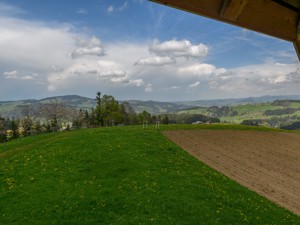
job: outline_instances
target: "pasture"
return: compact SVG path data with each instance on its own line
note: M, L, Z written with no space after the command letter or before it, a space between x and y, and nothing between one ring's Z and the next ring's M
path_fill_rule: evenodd
M93 129L85 129L67 132L42 135L20 139L0 146L0 224L163 224L300 224L300 218L296 215L232 180L203 163L170 141L163 134L152 127L145 129L137 127L117 127ZM194 128L244 130L249 128L242 126L233 126L211 125L209 126L168 126L163 129L187 129Z

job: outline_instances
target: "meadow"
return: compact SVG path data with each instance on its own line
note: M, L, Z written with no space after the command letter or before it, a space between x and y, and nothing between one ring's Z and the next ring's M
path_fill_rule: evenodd
M240 185L218 172L212 169L189 154L163 136L160 130L155 130L153 126L144 130L140 125L130 127L115 127L77 130L73 131L40 135L12 141L0 146L0 224L164 224L296 224L300 224L299 217ZM206 125L200 127L207 129L249 129L245 126L223 125ZM162 129L199 129L199 126L167 126ZM268 130L267 128L254 128L250 128Z
M265 115L266 110L277 110L287 108L279 105L275 105L275 104L271 102L261 103L250 104L250 103L246 104L234 105L230 106L231 110L236 112L237 114L238 115L230 116L223 116L217 117L223 122L232 123L236 124L240 124L243 120L251 120L255 119L264 120L270 119L275 117L279 118L287 116L300 116L300 103L291 101L289 106L287 107L297 109L299 109L293 113L289 114L275 115ZM179 115L181 113L196 114L201 114L209 116L212 115L207 110L209 109L204 107L198 107L200 108L187 109L179 111ZM269 125L265 124L263 124L267 126Z

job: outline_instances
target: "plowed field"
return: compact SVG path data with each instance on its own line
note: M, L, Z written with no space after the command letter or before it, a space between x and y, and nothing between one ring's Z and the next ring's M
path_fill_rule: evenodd
M252 190L299 215L300 215L300 135L291 133L254 131L206 130L185 130L181 131L165 131L164 134L171 140L180 146L198 159L244 186Z

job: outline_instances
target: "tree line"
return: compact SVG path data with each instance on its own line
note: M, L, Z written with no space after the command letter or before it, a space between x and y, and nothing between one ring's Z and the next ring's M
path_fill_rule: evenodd
M2 142L17 138L36 134L81 128L88 128L108 126L121 126L141 124L144 122L155 124L158 120L163 123L168 123L167 115L163 117L152 115L145 111L137 114L129 103L126 102L120 103L111 95L102 95L101 92L96 92L96 106L90 110L77 109L67 105L57 100L35 106L31 105L26 105L20 106L22 117L17 119L13 118L5 118L0 115L0 141Z
M181 114L177 113L153 115L146 111L136 113L130 104L126 102L119 103L112 95L102 95L102 93L98 91L95 98L97 105L90 110L84 110L69 106L62 102L57 100L53 100L36 106L34 105L20 105L22 117L17 119L0 117L0 141L2 142L21 137L44 133L54 132L73 129L84 128L90 128L110 126L124 126L142 124L157 124L155 123L167 124L171 123L176 124L190 124L196 122L210 122L208 123L220 122L219 118L214 118L198 114Z

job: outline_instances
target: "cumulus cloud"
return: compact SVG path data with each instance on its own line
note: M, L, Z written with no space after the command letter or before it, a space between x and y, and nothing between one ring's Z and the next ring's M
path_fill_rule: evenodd
M157 40L155 40L149 48L150 52L155 53L155 54L164 56L183 57L202 58L208 55L208 47L205 45L201 43L197 45L192 45L190 41L188 40L179 40L179 41L175 39L168 41L162 42L162 43Z
M237 68L232 69L213 77L209 81L209 87L213 90L220 91L227 95L230 94L234 96L257 96L269 94L293 94L293 91L297 90L297 86L299 86L300 80L300 70L299 65L293 64L288 65L277 63L267 63L265 64L248 66Z
M36 74L28 75L21 75L17 72L19 71L13 70L15 71L8 71L3 73L4 77L7 79L11 79L26 80L34 80L37 75Z
M146 57L140 58L140 59L136 61L134 65L142 65L159 66L171 64L175 64L176 62L175 58L170 57L166 56L149 56L151 57Z
M18 99L23 98L38 98L41 96L48 96L47 89L47 74L55 68L58 71L63 70L70 61L70 55L76 34L72 32L72 26L67 24L61 24L55 23L47 24L46 22L22 19L21 17L27 13L15 7L7 4L5 8L1 4L0 9L0 59L0 86L0 95L9 99L13 96ZM11 91L12 87L16 90L12 95Z
M145 92L148 92L151 88L151 84L145 83L143 79L134 79L129 76L126 71L122 69L123 65L120 64L111 60L98 60L92 59L82 58L80 59L74 59L72 64L61 71L54 71L48 75L48 91L54 91L71 86L75 83L79 84L83 82L87 85L93 85L100 81L102 85L110 86L108 85L112 84L116 84L128 86L139 87L143 87Z
M101 56L105 55L104 47L103 47L101 42L100 39L94 36L92 38L88 39L83 38L81 37L77 37L76 41L76 45L78 46L72 53L72 58L75 58L89 55L96 56Z
M104 90L107 89L118 92L118 89L123 90L127 90L132 93L141 91L149 93L153 91L153 88L151 82L146 82L147 77L140 77L138 69L132 65L134 58L144 52L147 52L147 47L145 44L144 47L137 45L125 43L121 44L120 43L114 44L106 45L108 54L106 54L99 56L82 55L79 57L71 57L71 61L62 69L59 69L53 65L50 73L48 73L47 81L48 85L48 91L54 92L71 88L80 88L81 85L90 87L90 89L95 88ZM96 45L89 43L98 43L95 41L89 41L92 39L82 38L78 38L75 44L75 48L88 46L92 47ZM125 53L128 57L124 57Z
M120 77L122 78L126 76L126 71L118 70L111 70L107 71L102 71L104 72L100 71L96 73L100 75L100 77L107 77L120 78Z
M297 68L296 70L292 72L287 74L285 82L286 81L290 83L293 83L299 85L300 81L300 68Z
M7 71L3 73L4 76L9 79L18 77L17 74L18 76L18 71L14 70L15 71Z
M209 64L195 64L188 66L179 68L178 70L179 74L188 74L189 76L206 77L210 75L217 75L226 72L226 69L222 68L218 69L213 65Z
M281 74L268 77L265 77L261 79L262 82L267 83L273 85L277 85L277 86L281 85L299 84L300 82L300 68L298 68L293 71L286 74Z
M141 79L135 79L137 80L133 80L129 81L129 83L135 86L140 87L145 85L143 80Z
M172 64L176 64L177 60L176 59L180 60L185 59L183 60L191 59L195 59L204 58L208 53L208 47L201 43L197 45L192 45L190 41L186 40L179 40L173 39L168 41L162 42L157 41L159 40L154 40L150 46L149 51L152 55L147 57L143 57L137 60L134 65L157 66L162 66Z
M71 65L67 66L64 70L58 72L54 71L48 75L48 90L52 91L62 86L66 86L66 83L73 79L77 80L85 79L93 81L102 79L109 80L118 78L122 78L126 76L126 72L122 70L117 69L118 64L112 61L101 60L81 59L79 60L74 60ZM115 81L117 80L112 80Z

